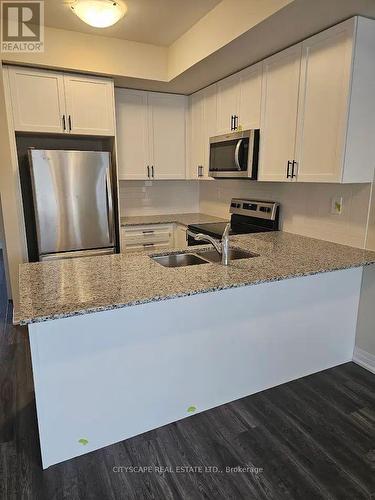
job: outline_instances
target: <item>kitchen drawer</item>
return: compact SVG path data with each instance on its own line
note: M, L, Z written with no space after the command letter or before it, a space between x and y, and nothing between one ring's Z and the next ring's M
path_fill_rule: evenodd
M155 233L142 233L138 234L136 233L130 234L126 234L124 239L126 245L133 244L151 243L162 242L169 242L171 237L170 232L159 232Z
M171 248L171 246L169 242L167 243L154 243L134 244L130 244L122 247L122 251L124 252L145 251L157 251Z
M173 224L167 225L148 225L125 227L121 229L121 249L137 250L141 250L148 247L163 248L171 247L173 243Z

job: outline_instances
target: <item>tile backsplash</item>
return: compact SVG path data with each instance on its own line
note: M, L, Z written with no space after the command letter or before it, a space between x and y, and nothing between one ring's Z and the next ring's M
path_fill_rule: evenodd
M120 212L122 216L147 215L154 215L174 213L192 213L199 212L199 186L197 181L187 181L120 181Z
M282 204L281 215L281 228L285 231L363 248L366 240L366 233L371 186L370 184L346 184L278 183L254 183L243 180L221 180L215 181L200 182L200 211L208 214L212 214L222 217L229 217L229 202L232 197L239 197L278 201ZM343 197L343 210L341 215L335 215L331 213L332 200L336 197Z
M232 197L238 197L277 201L281 203L281 229L289 232L363 248L366 243L367 224L371 191L371 184L333 184L252 182L244 180L209 180L200 182L194 181L120 181L120 205L121 215L153 215L173 213L189 213L200 212L229 219L229 204ZM332 200L341 196L343 200L343 210L341 215L335 215L331 213ZM373 230L372 244L375 251L375 230ZM372 212L375 214L374 202ZM371 216L375 221L375 215Z

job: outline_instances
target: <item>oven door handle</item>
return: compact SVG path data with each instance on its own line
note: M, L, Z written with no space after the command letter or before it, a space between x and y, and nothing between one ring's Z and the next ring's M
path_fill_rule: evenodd
M237 167L238 171L242 171L241 166L239 162L239 153L241 145L242 145L243 139L240 139L237 143L235 150L235 164Z

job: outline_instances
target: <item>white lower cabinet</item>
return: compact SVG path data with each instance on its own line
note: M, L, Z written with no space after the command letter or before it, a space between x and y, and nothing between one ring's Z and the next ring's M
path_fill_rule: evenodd
M174 244L174 224L155 224L151 225L126 226L121 228L121 252L139 251L146 250L154 250L173 248Z
M127 226L121 228L121 252L126 252L148 250L152 250L175 249L173 248L183 249L188 247L186 234L187 226L177 223L173 223L169 224L155 224L149 225Z
M186 230L187 232L187 227L183 225L177 224L175 224L174 237L174 247L179 249L188 247L187 239L187 235Z

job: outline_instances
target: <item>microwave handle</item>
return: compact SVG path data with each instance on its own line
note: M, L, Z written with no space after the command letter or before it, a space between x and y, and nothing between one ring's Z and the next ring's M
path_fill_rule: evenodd
M241 166L239 162L239 153L241 145L242 145L243 139L240 139L237 144L235 150L235 163L237 167L238 170L241 171Z

